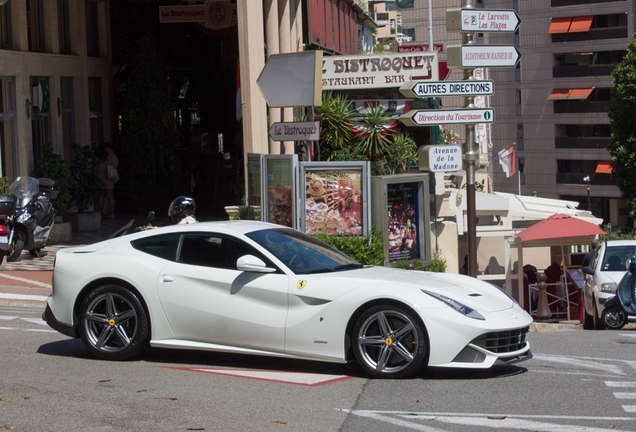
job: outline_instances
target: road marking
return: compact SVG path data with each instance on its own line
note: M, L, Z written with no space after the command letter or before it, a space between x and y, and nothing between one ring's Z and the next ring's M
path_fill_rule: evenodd
M448 429L439 429L440 425L430 426L433 421L449 424L469 426L478 426L486 428L524 431L533 430L567 432L608 432L606 427L599 428L579 425L556 423L549 423L544 420L557 420L596 421L636 421L635 417L590 417L568 416L522 415L496 414L452 413L421 413L389 411L354 410L342 409L340 411L363 417L373 419L405 428L426 432L446 432ZM615 432L627 432L626 430L611 429ZM419 424L426 421L427 425ZM539 419L544 421L537 421L533 419Z
M15 330L31 332L45 332L56 333L58 332L54 330L40 329L31 329L25 328L5 327L0 327L0 330Z
M0 299L18 300L41 301L46 301L48 298L48 296L29 295L11 294L4 293L0 293Z
M636 413L636 405L622 405L623 409L627 412L634 413Z
M0 273L0 277L22 282L34 285L45 288L52 288L52 285L49 283L42 282L30 279L17 276L11 275L4 273Z
M0 320L11 320L19 318L16 316L6 316L0 315Z
M618 399L636 399L636 393L618 392L613 392L614 396Z
M617 365L612 365L602 362L603 359L590 359L589 361L583 358L559 356L552 356L537 354L533 354L533 359L543 361L570 365L574 366L578 369L584 368L585 369L589 369L613 373L619 375L625 375L621 367Z
M313 387L337 382L345 380L351 379L354 377L343 375L335 375L306 373L275 371L251 370L233 369L219 369L176 367L167 367L165 368L226 376L259 380L266 381L300 385Z
M633 382L623 381L605 381L605 385L609 387L636 387L636 382L632 381Z

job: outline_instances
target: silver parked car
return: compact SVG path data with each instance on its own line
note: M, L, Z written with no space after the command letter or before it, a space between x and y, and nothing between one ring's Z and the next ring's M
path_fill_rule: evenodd
M615 295L617 285L627 270L627 264L630 258L636 255L636 240L610 240L602 243L596 252L591 264L583 269L585 275L584 296L584 306L585 310L584 329L603 329L602 317L605 312L605 303L607 299Z

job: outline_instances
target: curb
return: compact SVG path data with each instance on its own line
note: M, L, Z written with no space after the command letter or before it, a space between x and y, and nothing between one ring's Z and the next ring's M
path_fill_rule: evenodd
M565 321L561 323L539 322L534 322L530 324L530 332L549 332L572 331L576 331L583 330L583 326L577 321Z

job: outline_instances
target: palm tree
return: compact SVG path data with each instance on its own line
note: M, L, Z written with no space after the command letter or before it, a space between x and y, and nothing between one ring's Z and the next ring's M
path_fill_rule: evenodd
M354 137L351 126L356 111L352 106L352 102L342 95L331 92L326 92L323 96L321 107L317 109L318 115L321 122L321 140L318 154L315 160L320 160L322 153L325 160L329 160L333 153L351 145Z
M359 144L360 150L370 161L374 161L383 155L390 144L388 137L393 131L391 127L394 121L390 116L386 114L386 108L380 105L369 107L361 113L361 117L353 122L356 129L356 136L359 140Z

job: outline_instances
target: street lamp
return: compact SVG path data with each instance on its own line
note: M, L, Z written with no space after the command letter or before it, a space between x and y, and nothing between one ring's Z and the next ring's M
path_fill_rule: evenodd
M592 212L591 211L590 198L590 176L588 175L583 178L583 181L587 183L587 203L588 211Z

